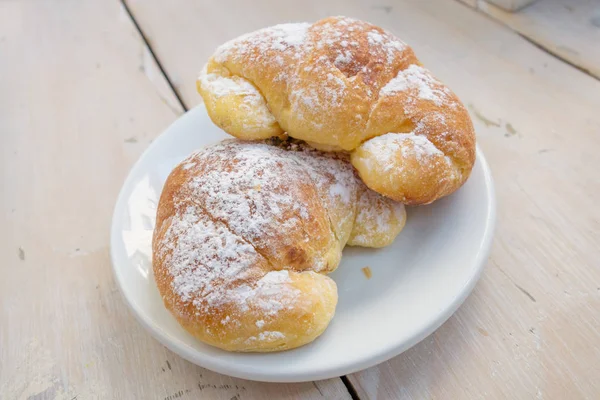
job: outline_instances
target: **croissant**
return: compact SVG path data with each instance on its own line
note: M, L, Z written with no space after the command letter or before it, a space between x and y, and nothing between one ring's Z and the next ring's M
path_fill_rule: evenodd
M199 150L178 165L167 178L159 203L153 241L153 269L156 282L166 307L186 330L201 341L226 350L266 352L294 348L310 342L323 333L333 316L337 301L336 283L326 275L337 268L345 244L375 247L381 247L391 243L404 226L406 219L404 206L367 189L354 172L345 155L317 151L304 145L273 140L268 143L229 140Z
M213 122L232 135L244 139L254 140L285 135L302 140L321 150L351 152L351 161L368 187L392 199L409 204L429 203L458 189L468 178L475 160L475 134L469 115L457 96L422 67L410 47L382 29L365 22L343 17L330 17L311 24L306 23L282 24L244 35L219 47L200 73L197 86Z

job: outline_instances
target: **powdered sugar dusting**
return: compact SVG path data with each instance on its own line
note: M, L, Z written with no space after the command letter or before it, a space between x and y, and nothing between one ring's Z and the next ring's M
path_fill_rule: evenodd
M305 41L307 29L311 26L307 23L287 23L266 28L240 36L220 46L216 51L214 57L217 62L223 62L229 57L239 57L254 49L258 49L259 54L275 50L280 51L291 49L295 51L302 46Z
M286 270L283 270L279 271L272 271L268 273L263 277L259 283L266 284L276 284L292 282L291 281L289 276L289 272Z
M198 298L203 297L209 306L217 306L234 299L223 296L222 290L217 290L221 281L247 278L249 270L258 260L259 256L255 252L254 248L230 232L224 225L215 223L204 215L199 213L197 208L189 206L179 212L173 219L164 239L160 244L159 253L167 257L170 266L169 271L173 277L172 286L176 294L185 302L194 301L196 306L201 307Z
M257 281L253 277L261 273L258 269L266 264L264 259L258 254L254 248L229 230L225 225L213 221L196 207L190 206L177 213L173 218L164 239L159 245L159 253L165 260L169 267L169 272L173 278L171 283L174 293L185 303L192 303L200 313L211 314L217 309L227 308L244 312L258 312L263 316L275 315L281 310L297 303L297 299L301 292L289 284L291 280L288 271L270 271ZM221 325L236 324L239 315L231 314L220 320ZM257 322L257 328L262 328L264 321ZM235 282L249 282L240 285Z
M338 237L347 229L347 224L351 222L354 213L347 211L355 209L354 203L357 195L358 186L362 184L354 174L353 169L347 161L341 161L339 157L334 154L328 154L315 151L294 152L292 156L299 160L307 169L313 181L319 190L318 191L329 212L329 216L332 228Z
M287 24L281 24L274 27L271 29L275 32L275 36L288 46L292 46L295 47L300 46L304 43L306 35L307 30L310 25L309 23L289 23Z
M377 45L381 45L384 41L383 35L381 35L377 30L373 30L367 33L367 35L369 44L373 46Z
M348 237L357 213L356 205L358 193L368 190L354 173L346 155L320 152L303 145L291 144L275 146L264 143L252 143L233 140L222 142L196 152L181 163L180 173L186 178L173 198L174 214L162 222L168 224L165 234L155 244L156 261L165 266L171 278L171 286L176 297L186 305L192 305L196 316L219 315L216 324L223 329L235 330L240 324L251 325L256 331L252 337L240 337L240 342L277 342L285 339L285 334L269 328L278 314L303 305L303 293L293 285L294 269L278 260L281 254L279 244L292 240L297 249L298 243L314 241L317 233L305 224L314 218L315 207L308 213L305 183L314 187L313 198L318 195L328 214L333 232L348 232L341 240L340 252ZM310 271L318 272L328 267L318 253L306 261ZM360 223L372 223L379 230L390 228L376 214L361 216ZM185 306L177 311L187 314L189 309ZM214 327L206 325L206 331L209 335ZM365 237L365 245L369 245L369 238ZM386 199L381 204L392 203ZM369 191L374 196L382 197Z
M357 213L355 224L361 227L360 233L352 236L350 244L356 246L363 246L371 243L374 237L379 237L380 240L386 240L391 241L395 236L402 225L406 217L405 208L401 203L387 201L382 197L376 193L369 190L362 190L358 198Z
M365 94L376 101L379 88L377 77L382 74L380 66L389 72L397 61L409 56L406 44L391 34L365 22L345 17L334 17L315 24L303 23L282 24L249 33L226 43L218 48L213 57L214 61L225 65L239 76L255 76L260 73L258 67L273 64L278 65L278 71L274 72L273 82L286 82L287 98L291 109L290 118L305 122L313 132L321 131L334 122L339 125L342 121L334 120L340 111L355 104L354 98ZM368 108L364 107L346 121L353 129L360 130L368 122ZM337 141L339 134L334 128L331 134L331 141ZM228 86L214 89L228 92L234 90ZM282 110L276 110L275 115L280 115ZM378 87L372 91L374 83ZM270 88L260 88L268 92ZM280 107L276 103L270 107Z
M367 39L370 46L375 48L379 48L383 49L387 57L387 62L391 63L395 57L407 47L405 43L399 40L392 35L386 32L382 33L376 30L372 30L367 33Z
M247 339L246 342L249 346L250 345L254 342L258 341L265 342L272 342L286 338L284 337L286 336L282 333L277 331L263 331L265 332L260 332L258 336L253 336Z
M427 158L430 158L435 155L442 156L445 154L435 147L435 146L426 136L422 135L416 135L412 133L407 134L401 136L403 140L408 140L412 141L413 145L413 150L415 155L418 160L423 161ZM402 149L405 151L406 147Z
M395 161L400 153L403 157L407 157L413 153L417 160L421 162L426 162L435 156L444 156L443 152L436 148L434 144L424 135L417 135L413 133L389 133L373 138L363 144L362 148L374 155L377 159L379 164L385 166L383 170L387 171L395 167L403 167Z
M339 238L342 232L350 229L347 224L354 220L355 203L358 191L364 184L358 179L345 154L327 153L315 150L304 144L300 145L288 143L286 149L289 150L287 156L303 166L317 188L320 196L328 211L333 230Z
M238 77L235 79L211 73L207 73L207 67L205 65L198 78L201 84L215 96L220 97L233 94L240 95L260 96L260 94L256 88L246 80Z
M329 68L329 61L324 57L311 66L311 74L319 75L324 73L324 80L309 82L299 77L290 78L290 86L294 88L289 95L289 100L293 110L300 118L304 118L306 110L310 112L311 117L305 120L318 124L317 128L321 128L327 116L317 111L327 108L340 108L346 98L348 87L346 81L339 75L332 73L325 73ZM351 58L345 58L348 54L343 52L339 61L340 63Z
M205 91L211 93L214 97L218 98L231 95L243 97L243 101L239 106L245 110L245 114L253 116L250 123L244 125L245 129L249 131L263 129L270 126L276 122L275 118L270 111L264 98L254 85L243 78L239 77L227 77L217 74L207 72L207 66L205 65L198 78L198 80Z
M438 81L424 68L413 64L406 69L398 72L397 76L388 82L380 91L380 97L398 92L413 90L417 90L419 99L429 100L433 102L438 106L442 106L444 102L448 99L450 94L449 90Z
M343 203L350 203L351 199L351 193L348 187L342 183L337 182L330 186L329 190L329 194L332 198L339 197Z
M220 143L202 151L193 157L201 166L203 173L194 177L187 185L193 198L201 200L205 208L212 218L224 221L232 232L250 242L271 259L278 259L282 256L272 246L273 241L292 248L294 240L282 234L282 230L304 232L308 239L309 233L304 231L310 224L310 217L301 187L290 183L307 175L300 167L286 158L282 151L263 144L247 146L234 141ZM316 259L315 269L324 261Z
M281 310L294 304L297 298L302 292L286 284L291 283L288 271L283 271L270 271L262 278L257 283L254 287L247 285L242 285L235 287L228 292L228 295L236 300L236 304L240 311L246 313L251 310L251 305L257 306L262 311L262 315L271 316L275 315Z

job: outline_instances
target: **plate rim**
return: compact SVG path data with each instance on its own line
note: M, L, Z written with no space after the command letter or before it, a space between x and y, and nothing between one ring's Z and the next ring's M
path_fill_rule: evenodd
M327 379L352 374L379 364L397 356L416 345L434 332L453 315L471 293L481 276L490 254L496 223L496 201L494 184L490 168L480 147L476 144L476 160L481 164L487 202L484 231L471 275L452 301L421 329L416 331L406 340L379 353L348 366L344 365L322 371L316 369L300 374L283 373L276 375L249 370L239 371L231 368L229 363L216 361L202 356L203 352L191 351L189 346L179 342L158 325L150 321L146 314L140 310L139 306L126 289L117 267L118 262L115 248L121 225L117 222L119 212L126 202L125 194L132 181L136 171L151 151L165 141L168 133L185 118L204 109L204 105L200 104L184 113L171 123L142 153L129 170L119 191L112 215L110 233L110 254L112 271L118 287L134 317L153 337L170 350L192 363L215 372L242 379L265 382L304 382Z

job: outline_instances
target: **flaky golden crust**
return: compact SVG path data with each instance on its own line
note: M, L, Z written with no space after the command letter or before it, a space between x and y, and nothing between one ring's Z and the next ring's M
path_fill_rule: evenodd
M165 183L158 207L153 242L153 267L156 283L167 308L187 331L204 342L230 351L275 351L297 347L312 341L324 331L333 316L337 300L336 284L325 274L337 268L343 247L348 243L363 246L380 247L390 243L405 224L404 206L367 189L354 172L345 155L319 152L302 145L285 142L258 143L230 140L202 149L185 160L174 169Z
M211 119L230 134L245 139L261 139L286 133L292 137L304 140L322 150L344 150L352 152L352 162L368 187L390 198L410 204L428 203L452 192L462 185L468 177L475 161L475 137L471 120L463 105L453 93L420 65L411 48L386 31L365 22L341 17L330 17L312 24L284 24L250 33L221 46L205 66L197 82L197 87L205 102ZM387 138L369 146L371 139L382 136Z

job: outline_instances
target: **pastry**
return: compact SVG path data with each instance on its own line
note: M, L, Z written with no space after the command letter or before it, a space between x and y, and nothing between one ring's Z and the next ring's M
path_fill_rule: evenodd
M367 189L356 175L345 154L324 153L300 144L272 140L268 143L229 140L199 150L178 165L167 178L159 203L153 241L153 269L156 282L166 307L186 330L205 343L227 350L266 352L293 348L311 342L323 332L333 317L337 301L337 285L326 275L339 265L342 250L346 244L379 247L389 244L404 226L406 217L404 206Z
M352 163L368 187L392 199L409 204L429 203L458 189L468 178L475 160L475 135L468 112L455 94L422 66L410 47L386 31L368 23L344 17L330 17L311 24L305 23L283 24L246 34L219 47L204 67L197 81L197 86L213 122L237 138L254 140L287 135L305 141L322 151L350 151Z

